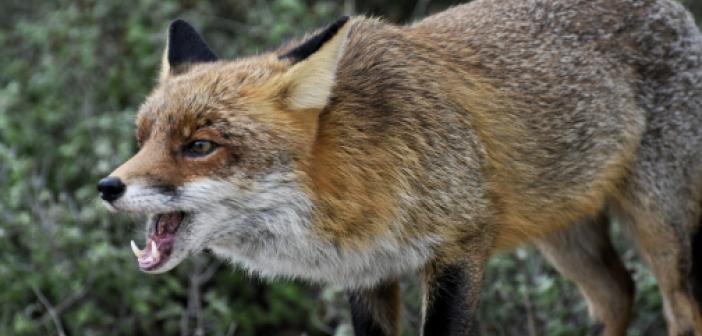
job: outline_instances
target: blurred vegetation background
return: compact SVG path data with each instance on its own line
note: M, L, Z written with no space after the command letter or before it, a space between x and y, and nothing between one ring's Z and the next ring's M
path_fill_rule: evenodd
M337 288L317 287L301 283L255 279L206 255L194 257L170 273L153 277L139 272L128 246L129 239L141 237L142 219L107 214L98 201L94 183L135 152L132 118L155 81L167 27L172 18L186 18L199 29L219 55L228 58L251 54L277 45L286 39L334 20L341 14L365 13L385 17L394 22L407 22L460 1L403 0L335 1L325 0L129 1L107 0L50 1L30 0L3 0L0 4L0 335L350 335L351 327L343 293ZM581 335L587 333L587 310L575 287L560 277L528 246L494 258L489 266L480 318L483 335ZM615 241L637 282L636 316L630 335L662 335L664 326L655 281L614 227ZM407 336L416 334L419 305L417 284L410 279L405 282L406 300L405 323ZM702 0L689 0L686 4L702 19Z

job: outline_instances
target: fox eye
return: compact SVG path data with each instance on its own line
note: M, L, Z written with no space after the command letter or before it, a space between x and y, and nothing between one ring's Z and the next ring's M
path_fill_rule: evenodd
M183 151L186 156L195 157L199 157L207 155L213 152L217 148L217 144L211 141L205 140L196 140L191 142L184 147Z

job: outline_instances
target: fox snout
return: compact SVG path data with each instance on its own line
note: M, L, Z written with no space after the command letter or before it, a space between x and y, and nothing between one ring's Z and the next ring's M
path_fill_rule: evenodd
M107 202L111 202L121 197L124 193L126 189L126 186L119 177L109 176L98 181L97 185L97 189L100 193L100 197Z

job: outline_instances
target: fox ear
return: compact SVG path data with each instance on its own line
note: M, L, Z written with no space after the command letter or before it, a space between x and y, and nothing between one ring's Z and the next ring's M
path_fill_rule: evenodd
M343 17L332 24L300 45L284 54L279 58L291 60L294 65L285 73L286 92L285 101L290 108L298 110L307 109L321 109L326 106L335 82L338 63L344 50L349 28L349 17Z
M215 53L210 49L202 38L191 25L181 19L177 19L171 23L168 32L168 39L162 62L161 79L164 79L170 76L178 73L179 69L182 65L203 62L212 62L218 59Z

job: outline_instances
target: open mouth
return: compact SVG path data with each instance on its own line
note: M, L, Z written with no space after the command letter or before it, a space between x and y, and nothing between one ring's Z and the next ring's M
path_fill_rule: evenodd
M144 250L138 248L135 242L131 240L131 247L133 252L137 258L140 269L147 271L156 269L166 261L172 253L176 232L186 216L186 213L180 211L156 215L149 226L149 233Z

